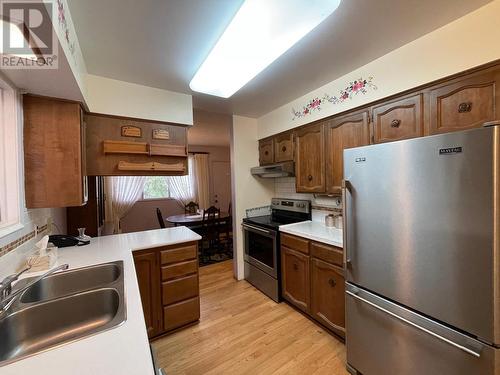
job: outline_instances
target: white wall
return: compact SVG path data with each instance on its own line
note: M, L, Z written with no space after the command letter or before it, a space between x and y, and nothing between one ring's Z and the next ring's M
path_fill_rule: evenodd
M371 62L259 118L258 123L258 137L262 138L380 99L397 93L500 58L500 29L498 25L500 17L500 0L496 0L477 10ZM369 90L365 95L359 94L339 104L323 103L320 111L315 111L311 114L293 120L292 108L301 109L310 100L316 97L322 98L325 94L336 95L352 81L361 78L373 77L373 83L377 86L377 90Z
M87 103L91 112L163 121L189 125L193 125L193 116L192 99L191 95L183 94L102 77L89 74L87 77Z
M24 173L23 152L22 105L20 95L15 95L18 125L17 141L18 169L19 183L18 196L20 208L19 225L15 225L15 230L7 234L2 230L2 235L0 238L0 248L32 232L35 228L54 223L55 225L48 229L54 229L54 233L65 233L66 229L66 208L26 209L25 204ZM20 262L24 260L25 252L21 252L18 248L1 257L0 258L0 279L13 272L18 266ZM40 236L28 241L22 246L23 250L29 251ZM5 77L0 74L0 79L5 80ZM17 90L12 85L12 89Z
M232 180L233 224L234 257L233 261L235 264L234 270L236 279L240 280L244 278L243 242L242 237L241 223L245 215L245 210L254 207L269 205L270 201L274 194L274 183L273 179L262 179L252 176L249 171L251 167L258 165L258 153L257 120L245 117L237 116L233 116L233 122L231 134L231 168Z

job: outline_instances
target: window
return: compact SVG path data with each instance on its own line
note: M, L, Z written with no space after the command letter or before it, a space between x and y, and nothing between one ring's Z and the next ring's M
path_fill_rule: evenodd
M3 82L0 76L0 237L19 229L20 217L20 202L19 193L20 189L19 178L19 156L21 152L18 142L20 135L18 126L20 117L19 108L19 98L16 91Z
M195 200L195 188L194 165L194 159L191 154L188 158L188 175L182 176L152 176L146 177L143 193L143 199L165 199L172 198L186 203L192 200Z
M143 194L143 199L153 199L170 198L170 191L168 182L167 177L161 176L150 176L146 178Z

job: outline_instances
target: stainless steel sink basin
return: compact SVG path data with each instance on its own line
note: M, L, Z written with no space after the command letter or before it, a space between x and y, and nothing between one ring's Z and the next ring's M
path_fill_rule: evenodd
M39 282L22 294L20 299L0 320L0 366L4 365L66 343L93 335L120 325L126 320L126 314L123 271L123 261L104 264L57 273Z
M24 292L20 299L20 303L30 303L47 300L59 297L70 295L79 292L105 286L116 281L120 276L122 271L119 265L115 263L108 263L99 265L75 269L55 274L45 278Z

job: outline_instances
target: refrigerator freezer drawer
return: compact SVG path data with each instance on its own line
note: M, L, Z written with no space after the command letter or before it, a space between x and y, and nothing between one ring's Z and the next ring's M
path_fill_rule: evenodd
M346 331L347 361L351 370L355 369L359 373L365 375L397 374L412 375L500 375L499 359L500 349L496 349L411 311L357 287L347 284L346 291Z

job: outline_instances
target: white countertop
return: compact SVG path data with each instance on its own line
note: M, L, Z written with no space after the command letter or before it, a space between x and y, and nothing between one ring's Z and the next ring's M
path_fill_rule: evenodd
M304 222L282 225L278 228L282 232L324 243L341 248L343 247L343 237L342 230L334 227L328 227L323 223L315 221L304 221Z
M94 238L89 245L81 247L71 247L59 249L58 264L69 263L70 268L75 268L114 261L123 260L127 315L127 320L121 325L109 330L29 357L0 368L0 375L19 375L23 374L54 375L149 375L154 373L135 270L133 261L132 252L138 250L200 240L200 236L186 227L175 227L171 228Z

